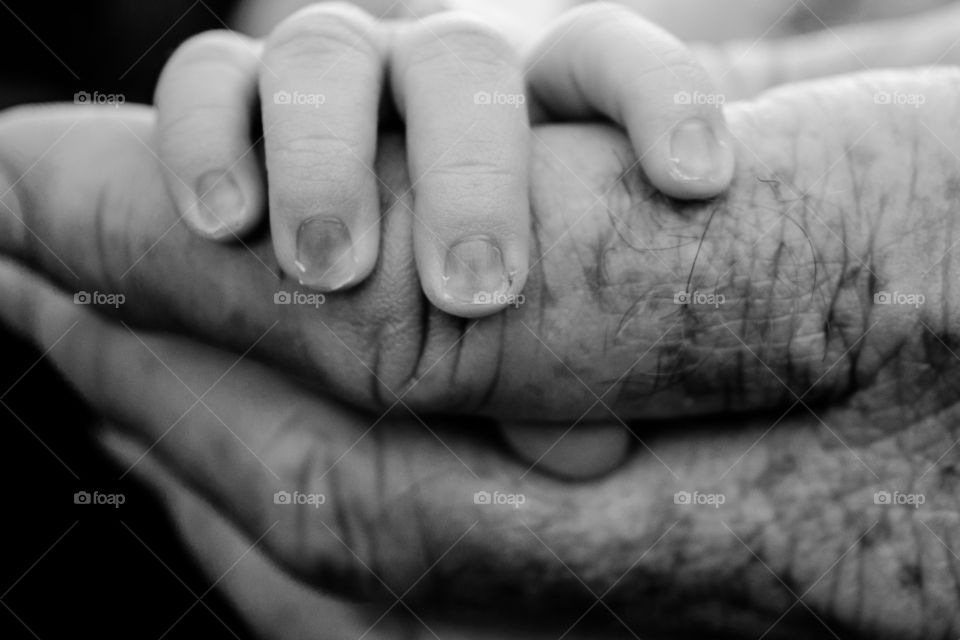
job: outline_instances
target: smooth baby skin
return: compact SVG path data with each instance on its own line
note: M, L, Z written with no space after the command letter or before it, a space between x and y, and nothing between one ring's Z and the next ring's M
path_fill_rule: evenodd
M621 134L602 127L550 127L535 130L532 200L535 212L533 268L523 303L501 315L471 323L436 312L418 291L410 242L411 221L402 148L393 137L383 141L379 169L383 185L385 245L372 281L353 292L327 296L324 304L275 304L275 293L299 290L279 272L264 243L228 248L196 241L179 223L153 164L150 111L64 111L56 127L23 111L10 113L0 136L8 176L23 176L5 199L25 220L4 215L3 248L51 272L67 289L125 293L121 314L146 326L185 329L242 352L252 345L255 353L364 408L381 410L402 404L416 411L452 411L556 421L632 419L784 407L810 388L807 403L848 395L923 358L924 338L914 331L920 320L937 336L950 331L952 316L946 276L952 206L953 113L957 74L945 69L924 76L878 74L783 89L732 107L728 116L739 139L737 176L728 198L686 205L657 196L643 181ZM884 85L891 92L925 92L923 108L874 104L874 93ZM927 303L921 307L872 305L879 290L923 293ZM687 292L695 304L677 305L674 298ZM53 152L34 160L55 142Z
M725 201L693 207L656 199L636 178L617 181L630 165L628 145L605 127L559 127L537 130L534 200L540 265L521 308L473 327L418 309L405 214L390 197L383 265L367 288L316 309L272 304L273 276L249 254L195 243L154 205L149 151L112 117L79 124L4 199L93 289L122 285L129 302L120 311L159 326L197 326L205 336L236 330L231 345L245 348L279 318L258 349L280 361L299 353L299 368L361 403L376 397L374 378L325 329L331 328L389 383L432 361L449 379L422 373L407 401L515 413L520 406L566 416L595 400L550 354L557 353L589 386L602 389L629 370L605 400L631 417L661 416L665 422L638 430L646 446L606 479L575 486L540 477L461 430L428 447L415 437L420 422L390 422L360 448L387 456L378 473L379 501L349 520L351 546L398 594L432 567L406 601L426 609L476 609L529 615L562 607L575 618L599 597L638 633L723 630L758 635L776 622L768 637L831 637L818 618L843 637L925 638L958 634L956 557L959 511L956 498L957 326L952 230L957 206L960 76L944 71L850 77L786 88L730 110L732 129L743 140L734 192ZM384 595L377 582L323 534L323 522L343 534L345 525L323 512L310 510L263 543L274 557L307 581L359 595ZM285 441L266 447L312 487L337 497L357 484L326 476L323 414L314 399L301 399ZM64 129L44 128L49 144L36 148L37 127L11 124L3 133L2 150L36 150L13 156L7 168L24 172ZM247 490L232 510L223 492L216 500L255 540L280 513ZM2 236L18 253L63 279L63 266L15 223ZM471 500L477 490L525 494L523 509L487 509ZM722 305L674 306L673 295L690 281L690 289L725 294ZM876 89L925 95L923 108L876 104ZM379 174L387 184L402 185L398 147L386 145ZM923 305L874 304L874 291L924 296ZM719 507L676 504L681 491L725 498ZM877 491L924 496L922 505L876 503ZM172 228L125 279L121 273L172 224ZM108 248L139 238L127 255L97 251L97 238ZM102 202L99 236L83 201ZM148 139L149 113L125 123ZM89 258L115 256L99 268ZM355 417L357 434L371 419Z

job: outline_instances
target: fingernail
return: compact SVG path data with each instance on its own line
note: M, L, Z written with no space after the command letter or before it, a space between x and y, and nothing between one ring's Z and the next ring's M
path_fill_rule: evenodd
M503 294L509 285L501 251L491 239L484 237L470 237L460 241L449 248L446 258L444 280L444 292L454 300L465 303L478 304L489 304L495 302L496 296Z
M195 211L192 221L199 232L209 237L218 238L231 234L243 225L246 203L244 196L231 172L211 171L204 175L197 184Z
M671 141L671 154L676 174L683 180L711 181L716 179L723 172L725 145L718 140L711 126L704 119L692 118L678 125L674 130Z
M579 423L574 426L533 423L506 422L499 425L507 442L518 456L536 468L570 479L583 479L599 477L617 468L629 452L632 438L629 430L617 423Z
M357 272L357 257L353 247L350 231L340 218L316 216L302 222L297 233L297 249L296 266L300 274L299 283L319 291L334 291L352 282Z

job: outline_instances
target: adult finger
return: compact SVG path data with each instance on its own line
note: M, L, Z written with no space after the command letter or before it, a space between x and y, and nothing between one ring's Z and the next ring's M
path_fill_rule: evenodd
M432 582L423 578L454 541L467 561L482 551L487 534L498 527L519 526L516 510L486 510L471 497L488 484L507 481L503 474L518 467L511 460L487 449L477 437L445 436L442 440L422 425L385 416L364 415L307 392L267 367L188 340L143 333L109 322L8 259L0 261L0 319L39 348L67 380L99 412L153 449L165 465L299 576L343 596L388 599ZM532 503L525 516L537 520L547 505Z
M255 540L240 530L166 468L149 447L115 426L106 426L97 432L97 440L117 462L153 489L168 511L178 531L203 572L223 590L231 603L260 638L271 640L297 640L308 637L319 640L364 637L373 640L427 640L438 636L452 640L489 640L507 638L522 640L556 638L556 634L521 628L498 616L479 622L456 623L425 614L419 619L394 603L359 603L337 597L296 579L264 553ZM576 630L567 636L573 640L586 637Z

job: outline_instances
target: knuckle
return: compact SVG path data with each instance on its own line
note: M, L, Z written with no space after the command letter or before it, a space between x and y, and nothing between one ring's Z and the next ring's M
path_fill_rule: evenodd
M291 171L295 174L308 174L314 180L319 172L320 177L333 175L339 178L346 178L354 172L354 163L343 157L347 149L353 148L349 142L331 134L323 133L309 133L298 136L291 136L273 143L268 151L277 157L283 165L283 171Z
M274 205L282 210L304 211L323 205L317 201L317 195L322 195L323 202L334 202L345 208L346 203L356 202L368 181L368 173L358 162L344 162L341 142L324 139L315 139L308 141L302 139L285 145L282 152L281 166L271 174L270 193Z
M374 34L376 25L371 16L353 6L342 2L311 6L296 13L277 26L268 38L266 45L266 55L272 58L298 58L306 56L312 57L329 53L342 55L344 50L353 50L367 54L376 53Z
M475 73L486 69L497 71L517 63L517 53L504 34L489 24L475 17L456 13L445 13L427 18L419 23L406 42L411 64L451 61L459 65L467 64Z
M271 130L270 136L266 140L267 152L272 153L298 155L307 158L314 156L327 162L334 160L341 161L346 153L348 159L353 158L351 151L364 148L365 136L370 135L359 127L350 126L352 123L341 122L329 125L311 126L302 118L295 121L279 121Z
M606 1L588 3L575 8L568 12L569 19L576 22L590 23L596 21L606 21L612 19L618 19L628 16L635 19L637 15L635 11L618 3Z
M233 107L225 105L197 105L190 110L171 114L160 113L159 124L158 156L179 179L189 182L210 168L233 165L242 154L244 146L238 141L229 125L238 117Z
M232 32L224 30L213 30L194 35L184 42L171 57L169 66L174 67L186 64L205 63L221 63L230 64L235 62L239 57L252 52L250 45L244 37Z
M592 2L577 6L566 13L550 34L552 41L557 41L561 38L576 37L583 37L597 30L613 26L625 21L635 22L638 18L636 11L622 5L611 2Z
M334 177L319 174L313 179L306 179L299 177L289 177L271 184L271 208L278 212L310 214L324 210L334 205L341 216L346 219L358 208L360 188L342 184Z
M480 178L494 178L502 180L507 183L512 183L517 176L517 172L515 168L488 160L471 158L467 159L457 159L442 163L430 170L430 175L442 177L463 178L469 178L473 176Z
M210 31L192 37L177 50L166 64L158 81L155 93L155 102L162 117L171 105L208 101L219 96L225 84L219 83L213 86L197 83L195 79L201 71L204 77L226 78L238 85L253 85L255 81L256 54L252 43L239 35L223 31Z
M679 114L691 112L706 114L722 113L718 106L726 101L718 91L705 69L692 59L684 57L682 53L667 51L657 54L654 62L647 66L639 69L629 82L621 86L620 100L625 111L634 110L638 112L644 111L639 105L652 102L651 87L656 87L659 92L658 99L658 111L650 115L671 122L675 121ZM686 94L687 99L679 99ZM710 100L705 100L701 96L706 96Z
M453 237L474 231L492 234L500 238L517 237L519 229L525 228L523 222L526 209L518 200L523 190L507 182L510 177L493 174L479 175L456 169L454 173L438 173L428 182L423 183L430 193L430 211L458 211L458 216L442 216L430 219L431 226L443 230L441 235Z
M159 79L156 92L157 100L159 104L179 79L185 74L200 67L211 68L219 73L236 73L252 68L256 63L255 47L251 41L243 36L227 31L220 30L205 32L191 37L176 50L165 66Z
M197 141L218 142L214 133L221 130L220 126L237 118L239 108L233 105L219 104L198 104L187 110L173 112L161 110L158 119L158 125L161 132L160 151L176 152L182 144L193 154L199 151Z
M689 49L663 45L656 53L663 70L682 79L697 81L700 85L712 86L712 81L703 65L698 62Z

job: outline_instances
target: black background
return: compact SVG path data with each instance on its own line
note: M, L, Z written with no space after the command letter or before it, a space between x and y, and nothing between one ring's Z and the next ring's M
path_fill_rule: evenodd
M202 599L214 613L196 601L211 585L186 555L159 503L130 476L119 480L123 471L101 454L89 436L94 417L34 349L0 327L0 428L3 434L0 458L0 496L3 500L0 559L0 638L169 638L248 638L246 628L215 589ZM128 102L150 102L157 76L169 55L189 34L223 26L232 3L228 0L107 0L80 2L33 0L0 0L0 107L39 101L72 101L74 92L124 93ZM73 493L79 490L124 493L127 501L122 507L73 505Z

